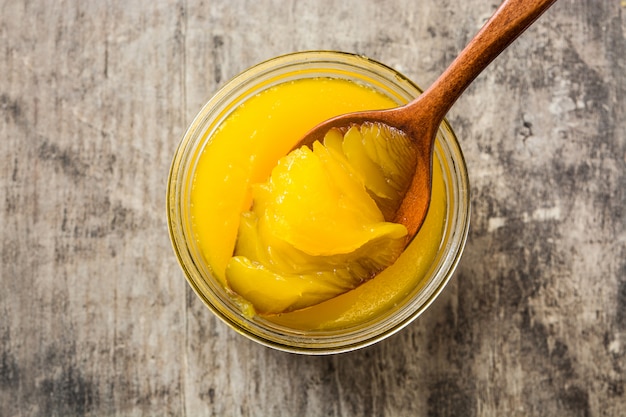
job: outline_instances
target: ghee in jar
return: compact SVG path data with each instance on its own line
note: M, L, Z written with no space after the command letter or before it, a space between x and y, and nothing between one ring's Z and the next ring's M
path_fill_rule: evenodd
M213 274L225 288L232 289L227 278L227 270L232 261L237 239L243 213L250 211L254 186L266 181L279 161L307 131L317 123L336 115L353 111L388 108L398 105L394 100L370 88L347 80L331 78L305 78L276 85L248 99L225 119L207 143L197 163L191 195L192 226L197 243L204 258ZM445 223L445 188L439 163L435 160L433 171L433 192L430 209L422 228L414 240L393 264L368 281L331 296L301 304L272 308L276 301L256 312L274 323L300 329L331 329L354 325L388 309L421 284L439 248ZM318 242L319 250L323 251L324 242ZM276 295L280 301L280 287Z

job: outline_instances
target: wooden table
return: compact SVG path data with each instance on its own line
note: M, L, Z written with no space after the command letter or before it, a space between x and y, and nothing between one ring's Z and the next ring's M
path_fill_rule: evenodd
M481 75L450 112L449 119L462 142L472 183L472 225L465 254L452 282L429 310L403 331L380 344L351 353L324 357L307 357L274 351L241 337L213 316L189 288L170 246L165 217L165 186L171 158L185 128L206 100L229 78L257 62L295 50L330 49L354 52L385 62L426 87L444 69L497 6L498 1L377 0L317 1L150 1L6 0L0 2L0 416L497 416L618 416L626 412L626 3L622 0L561 0Z

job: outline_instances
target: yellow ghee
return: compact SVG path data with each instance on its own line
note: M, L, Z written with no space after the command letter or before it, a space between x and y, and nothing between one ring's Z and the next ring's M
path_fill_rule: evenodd
M404 225L389 222L410 184L411 175L415 170L415 147L410 139L400 131L379 124L365 123L345 130L331 129L321 142L313 143L312 148L302 147L280 159L267 182L253 185L253 201L251 209L242 214L234 254L226 268L227 285L251 304L258 313L283 313L311 306L342 294L362 284L393 263L405 247L407 231ZM390 208L388 218L383 214L381 207Z
M249 99L231 113L212 136L203 150L196 167L191 195L192 227L199 247L213 275L227 289L226 269L235 247L242 212L249 210L252 200L252 185L266 181L277 163L309 129L319 122L335 115L353 111L394 107L398 104L390 98L362 85L341 79L323 78L309 78L279 84ZM433 195L429 213L419 234L395 263L372 279L349 291L316 305L287 313L265 314L264 318L276 323L299 329L331 329L354 325L388 310L423 283L422 279L431 265L441 242L445 219L445 187L439 163L435 161L433 172Z

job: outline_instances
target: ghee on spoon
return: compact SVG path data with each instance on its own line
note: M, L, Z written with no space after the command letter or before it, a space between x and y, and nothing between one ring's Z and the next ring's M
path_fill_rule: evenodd
M294 148L311 145L316 141L322 141L327 132L333 128L347 128L354 125L361 125L367 122L383 124L407 136L416 146L416 168L410 185L395 215L393 221L404 225L408 230L407 243L416 235L424 221L430 203L432 174L432 158L434 143L439 126L448 111L472 81L504 50L546 10L557 0L504 0L498 9L460 54L430 87L416 99L403 106L393 109L352 113L335 117L319 124L306 134Z

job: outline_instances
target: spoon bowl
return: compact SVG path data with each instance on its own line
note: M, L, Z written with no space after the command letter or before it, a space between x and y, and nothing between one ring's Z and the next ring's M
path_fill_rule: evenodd
M407 244L414 238L423 223L429 208L432 188L432 158L434 142L440 125L448 111L474 79L503 51L557 0L504 0L498 9L452 63L426 91L414 100L403 106L391 109L353 113L338 116L318 124L302 138L294 148L311 145L316 141L322 141L327 132L333 128L345 129L353 125L361 125L366 122L385 125L407 136L415 146L415 171L402 201L392 220L407 227Z

